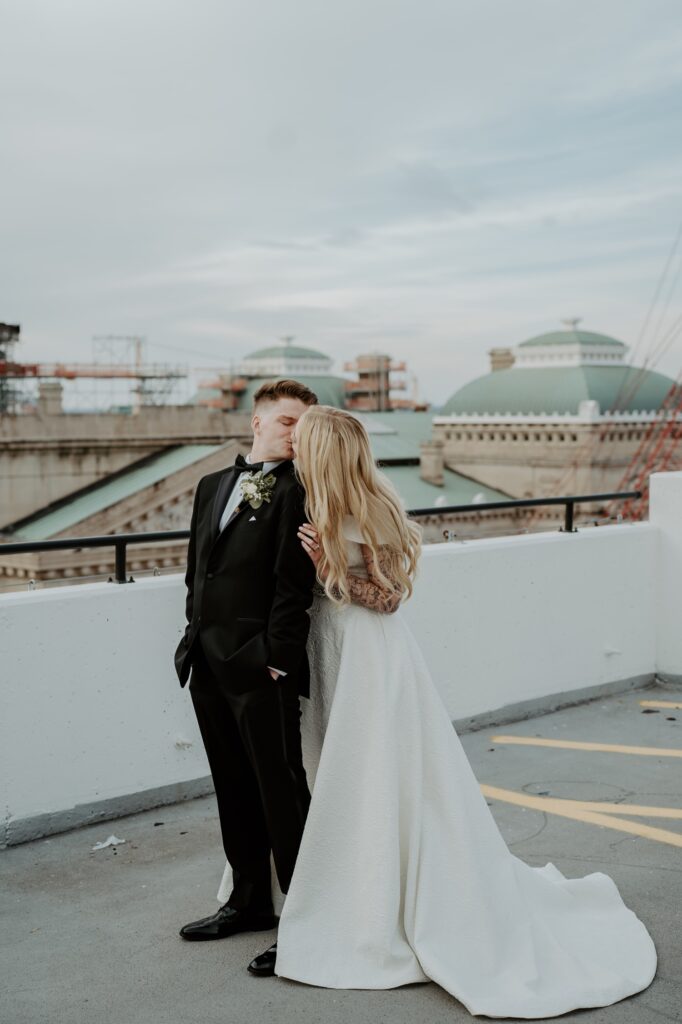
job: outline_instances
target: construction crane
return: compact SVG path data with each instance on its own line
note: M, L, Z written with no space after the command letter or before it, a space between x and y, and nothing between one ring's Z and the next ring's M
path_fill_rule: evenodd
M621 503L619 510L624 519L642 520L648 508L650 473L682 468L682 394L682 373L666 395L657 416L649 425L636 452L616 488L617 491L641 490L641 497L627 499ZM615 513L615 501L608 506L609 515Z
M675 289L682 273L682 262L673 270L682 240L682 221L675 236L655 288L653 296L637 338L631 358L646 338L656 311L658 315L652 337L648 343L649 350L641 364L632 375L625 374L612 403L611 414L603 418L598 427L575 452L554 487L554 494L565 493L569 489L580 465L589 464L598 459L602 465L608 464L617 434L617 427L622 426L627 418L625 413L647 372L652 369L682 332L682 314L664 330L664 324ZM642 518L648 506L648 479L651 472L677 468L680 464L679 447L681 424L680 375L673 384L644 432L640 443L623 474L618 489L637 489L642 491L641 499L627 499L618 509L620 515L635 519ZM570 329L575 330L579 321L575 317L564 321ZM612 501L608 506L609 515L613 514L615 505ZM667 292L662 297L669 274Z
M10 363L0 359L0 377L19 379L38 379L47 378L54 379L103 378L138 379L154 379L181 378L188 376L188 371L183 369L170 369L164 364L150 364L135 366L120 364L82 363Z
M55 380L104 379L110 380L123 379L138 381L137 393L138 401L152 402L166 393L174 381L188 376L188 369L170 367L166 364L144 363L142 357L144 339L138 337L100 336L94 340L134 342L135 346L135 361L75 363L58 362L44 363L27 363L17 361L14 355L14 347L20 340L20 325L0 324L0 413L15 412L20 392L8 382L47 379ZM157 382L152 389L148 386L151 381Z

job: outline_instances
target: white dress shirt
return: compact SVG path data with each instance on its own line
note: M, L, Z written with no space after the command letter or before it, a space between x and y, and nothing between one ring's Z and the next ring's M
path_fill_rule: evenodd
M219 529L221 532L242 497L241 484L245 474L241 471L229 496L219 522ZM265 461L262 470L264 475L284 460L277 460L275 461ZM284 677L287 673L272 666L266 666ZM250 453L245 456L245 460L250 463L252 461Z

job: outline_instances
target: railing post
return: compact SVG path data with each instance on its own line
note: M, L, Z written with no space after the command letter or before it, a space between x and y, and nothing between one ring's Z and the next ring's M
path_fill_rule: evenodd
M573 528L574 516L574 503L568 500L565 504L565 516L564 527L560 528L560 532L577 532L577 529Z
M123 540L116 540L115 545L115 582L120 583L126 583L126 542Z

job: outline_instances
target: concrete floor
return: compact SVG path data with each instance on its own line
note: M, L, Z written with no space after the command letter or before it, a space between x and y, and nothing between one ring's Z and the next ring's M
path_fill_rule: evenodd
M183 923L214 911L223 864L214 798L206 797L10 848L0 854L2 926L0 941L2 972L1 1019L16 1024L267 1024L293 1021L297 1024L412 1024L417 1018L436 1024L471 1020L468 1010L433 982L384 991L325 990L278 978L253 978L246 970L247 962L274 940L276 932L246 933L213 943L186 943L176 934ZM682 708L646 711L640 700L681 701L682 695L665 688L646 688L507 725L464 735L461 739L480 783L529 795L682 809L681 761L680 757L504 743L492 736L534 737L663 748L681 748ZM627 905L646 923L659 951L658 974L647 991L606 1008L573 1012L559 1019L567 1021L651 1024L682 1019L682 845L673 845L682 835L682 818L627 816L646 832L639 835L490 798L491 810L511 850L533 866L551 861L567 875L577 877L599 869L613 876ZM126 843L93 852L91 848L112 833Z

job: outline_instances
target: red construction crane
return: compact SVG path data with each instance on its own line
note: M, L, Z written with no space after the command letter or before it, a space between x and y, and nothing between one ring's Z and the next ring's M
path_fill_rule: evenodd
M619 511L625 519L642 520L648 508L650 473L679 468L682 463L680 444L682 437L682 373L666 395L655 419L651 421L637 449L616 488L618 491L641 490L641 497L628 499L622 502L612 501L608 507L609 515Z
M171 369L165 364L151 364L133 365L129 364L75 363L20 363L0 360L0 376L8 378L22 379L33 378L71 379L82 378L131 378L154 379L180 378L187 376L187 370Z

